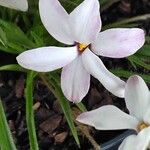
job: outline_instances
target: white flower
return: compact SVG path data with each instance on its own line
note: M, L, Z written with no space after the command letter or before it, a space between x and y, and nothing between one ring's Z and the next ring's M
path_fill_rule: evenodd
M61 77L61 87L64 94L70 101L76 102L80 102L87 93L89 89L90 85L90 74L96 78L102 83L105 88L115 95L119 97L124 97L124 87L125 83L113 74L107 70L102 61L94 53L98 55L114 58L120 58L129 56L136 52L144 43L145 39L143 30L137 28L127 29L118 28L114 29L110 29L99 33L101 26L101 21L99 9L99 4L98 0L85 0L76 8L69 14L65 10L61 5L58 0L39 0L39 7L41 19L45 27L50 34L56 39L61 42L72 46L66 48L58 47L44 47L31 50L24 52L17 57L17 60L20 65L25 68L40 72L45 72L52 71L59 68L63 67Z
M23 11L27 11L28 7L28 3L27 0L0 0L0 5L3 6L10 8L19 10Z
M131 77L130 77L127 82L125 88L125 102L127 107L129 111L129 114L127 114L122 111L115 106L111 105L103 106L99 108L98 109L83 113L77 117L77 120L82 123L93 126L97 129L102 130L108 130L129 129L133 129L137 131L137 132L141 131L138 136L134 135L131 136L126 139L123 143L121 147L125 147L128 145L130 146L129 149L123 149L126 150L145 150L143 149L137 149L136 147L138 147L142 146L143 147L147 146L148 141L144 139L150 139L150 92L143 79L136 75ZM134 149L130 148L134 147L136 148ZM138 141L142 141L140 142L138 144ZM119 149L122 150L121 148Z
M149 146L150 142L150 127L146 128L139 132L138 135L131 135L124 139L124 140L119 147L119 149L117 150L147 150L147 148L150 148Z

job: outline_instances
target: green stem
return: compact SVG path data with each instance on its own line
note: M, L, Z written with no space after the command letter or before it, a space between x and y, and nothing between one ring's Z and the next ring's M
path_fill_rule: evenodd
M57 75L57 74L52 75L54 74L49 74L49 77L54 80L57 84L59 87L60 85L60 81ZM81 101L80 103L76 103L76 105L80 110L82 112L88 111L87 110L83 103Z
M35 127L34 115L33 104L33 79L35 75L34 72L30 71L32 72L30 72L27 74L26 89L25 93L26 101L26 119L27 125L29 136L30 146L30 150L39 150L38 145L36 134Z
M76 129L73 121L73 117L71 109L68 101L64 96L61 90L59 82L56 82L58 81L51 78L52 77L51 75L49 79L45 74L40 73L40 76L44 83L48 88L52 93L53 91L53 93L57 99L58 99L64 114L70 128L75 139L77 144L80 145Z

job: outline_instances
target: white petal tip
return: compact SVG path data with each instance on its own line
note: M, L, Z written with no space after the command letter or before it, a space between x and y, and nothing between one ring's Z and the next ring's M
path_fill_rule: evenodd
M0 3L1 6L7 7L12 9L21 10L19 11L24 11L24 12L28 10L28 4L27 0L1 0Z
M79 115L76 119L77 121L81 123L88 124L86 120L87 115L85 114L87 113L83 113Z
M134 54L135 53L144 45L145 41L145 35L144 30L137 28L113 28L99 33L97 40L93 43L92 48L95 53L106 57L115 58L122 58L127 57Z
M128 80L128 82L132 82L135 83L140 82L138 81L142 78L141 77L137 75L135 75L131 76Z

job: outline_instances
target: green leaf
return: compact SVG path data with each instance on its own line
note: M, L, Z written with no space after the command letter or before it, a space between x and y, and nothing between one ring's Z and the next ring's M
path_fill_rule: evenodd
M80 146L79 138L78 137L77 130L75 126L72 112L69 102L65 97L63 93L62 92L60 85L59 80L49 73L49 78L45 75L44 74L40 74L40 76L49 89L51 90L51 84L54 88L55 96L57 96L57 100L58 99L64 114L69 126L73 136L77 144Z
M35 73L32 71L31 71L27 73L26 88L25 92L26 102L26 117L27 125L29 136L30 146L30 150L39 150L38 145L36 134L35 125L34 118L33 103L33 80L35 76Z
M87 110L83 103L81 102L79 103L76 104L76 105L80 110L80 111L84 112L87 111Z
M44 45L44 43L43 39L38 36L38 34L34 33L36 32L31 31L31 34L35 42L37 47L40 47Z
M139 21L146 20L150 18L150 14L143 14L145 15L140 15L135 17L124 19L120 21L109 24L103 27L103 30L110 29L108 28L122 27L124 25L131 24L129 23L134 23Z
M63 6L69 13L81 3L82 3L83 0L62 0L62 3L61 3Z
M26 49L30 48L35 47L35 44L29 39L28 38L25 34L19 27L14 24L10 23L0 19L0 25L1 29L5 32L7 40L8 41L4 44L8 47L10 46L11 51L10 49L9 52L16 53L18 54L20 52L22 52ZM18 45L19 48L19 52L18 53L18 49L15 51L13 48L12 50L10 45L9 44L11 43L15 45Z
M0 149L3 150L17 150L12 137L11 132L8 125L6 118L5 113L3 108L1 98L0 101Z
M111 72L120 77L128 78L133 75L138 75L142 77L147 83L150 83L150 76L146 74L142 74L135 72L124 70L116 69L112 69Z
M150 57L150 45L146 44L136 53L144 56L146 56Z
M6 34L5 33L0 26L0 42L3 43L1 44L5 46L5 45L7 42Z
M150 65L148 64L147 64L137 57L138 56L133 55L131 56L129 56L128 59L129 61L133 62L138 65L145 68L145 69L150 70Z
M11 64L9 65L5 65L0 67L0 71L17 71L22 72L26 72L28 71L17 64Z
M147 43L150 44L150 36L146 36L146 38L145 38Z

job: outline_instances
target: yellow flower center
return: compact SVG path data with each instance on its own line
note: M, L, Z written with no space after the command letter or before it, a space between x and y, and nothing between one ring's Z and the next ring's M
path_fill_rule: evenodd
M149 127L149 125L143 122L139 124L137 128L138 128L139 132L140 131L148 127Z
M88 45L81 43L79 43L78 45L78 49L81 53L82 52L88 47Z

